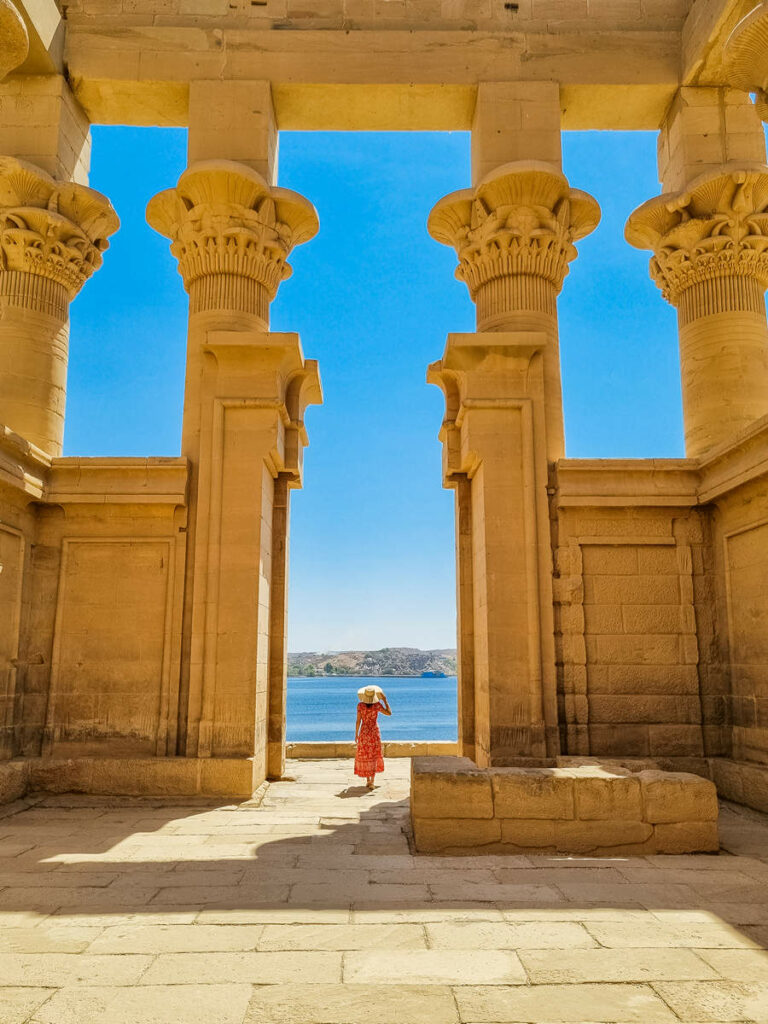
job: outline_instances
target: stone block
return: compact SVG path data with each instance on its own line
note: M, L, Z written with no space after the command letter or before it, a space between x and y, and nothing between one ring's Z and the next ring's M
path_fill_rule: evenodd
M611 725L607 724L589 724L589 731L590 753L595 756L642 757L648 756L650 752L649 725L640 724L630 724Z
M416 848L421 853L439 852L451 850L470 849L499 843L501 839L501 824L499 820L460 818L448 819L422 818L413 818L414 841Z
M199 792L204 795L210 795L249 798L254 790L254 781L253 773L254 765L252 759L244 758L240 759L228 758L207 758L200 761Z
M667 773L652 771L644 771L639 774L642 790L644 820L656 824L661 823L717 821L718 813L717 793L713 783L694 775L679 773Z
M476 768L470 760L457 758L419 758L413 760L412 783L411 791L412 811L414 818L444 818L491 819L494 815L493 799L490 774Z
M657 854L682 854L714 852L719 851L719 841L718 830L716 821L690 821L688 822L676 822L656 825L654 829L654 840Z
M29 770L27 762L19 762L9 761L0 763L0 805L10 803L24 796L27 791L29 782Z
M651 843L654 831L650 824L640 821L606 820L574 821L559 821L554 823L556 845L558 850L565 853L597 853L606 854L620 849L625 852L627 848L637 848L635 852L654 852Z
M741 764L742 788L742 802L747 806L768 814L768 765L746 764Z
M57 793L90 793L91 773L91 763L89 759L61 759L35 758L29 760L30 778L30 790Z
M641 786L639 780L626 770L626 774L620 774L622 770L618 769L602 777L591 775L579 778L574 787L575 799L575 818L582 820L600 820L641 821L643 816L642 811Z
M538 819L531 820L521 819L503 819L501 823L501 833L502 843L506 846L512 846L530 850L555 850L556 846L555 833L555 825L552 820Z
M197 765L195 759L177 758L92 758L88 792L95 794L149 795L188 795L197 791Z
M555 769L512 769L496 769L491 772L493 788L493 812L498 818L545 819L571 819L574 814L573 779L566 774Z
M701 755L703 751L703 739L701 727L697 725L682 725L654 724L649 726L649 732L650 752L652 756L683 756L688 757Z

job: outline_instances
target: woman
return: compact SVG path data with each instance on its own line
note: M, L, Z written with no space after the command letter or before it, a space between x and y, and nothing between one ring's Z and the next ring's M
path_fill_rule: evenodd
M385 695L378 686L362 687L358 692L359 699L355 731L356 752L354 770L355 776L366 777L366 786L371 791L374 787L375 774L384 770L380 732L377 722L378 713L382 713L387 716L391 716L392 712Z

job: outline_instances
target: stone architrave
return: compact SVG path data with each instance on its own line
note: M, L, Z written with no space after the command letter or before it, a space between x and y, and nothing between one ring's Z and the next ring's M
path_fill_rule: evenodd
M599 205L589 195L570 188L567 179L551 165L525 162L504 165L475 187L444 198L431 213L428 226L434 238L455 248L460 261L455 275L466 283L477 306L477 334L450 336L443 360L430 366L428 380L444 389L447 410L440 436L444 447L444 483L456 491L457 563L460 692L460 740L463 752L481 766L508 763L516 758L554 756L558 750L557 711L552 601L552 562L547 491L549 464L564 454L556 301L571 262L577 255L574 242L592 231L600 219Z
M119 228L119 220L107 198L94 190L72 182L58 182L36 166L11 157L0 157L0 421L51 456L62 454L68 350L69 305L93 272L101 266L107 238Z
M286 658L285 623L289 490L301 485L302 451L307 442L302 416L307 405L322 400L317 364L304 358L297 335L268 332L269 303L292 270L286 261L293 247L312 238L319 228L313 205L298 194L270 186L252 168L230 161L208 161L191 165L174 188L161 193L148 204L149 225L168 237L189 297L189 329L182 451L191 464L190 517L181 691L181 737L187 756L254 756L254 783L283 774Z
M768 0L763 0L738 23L727 42L724 53L724 64L726 76L730 84L739 89L756 94L756 106L761 118L768 123Z
M699 456L730 439L768 412L768 331L764 293L768 285L768 165L725 165L718 171L695 178L685 190L651 199L632 214L626 227L626 239L637 248L653 250L649 272L664 296L678 311L686 451L689 457Z
M25 23L19 12L10 0L0 0L0 81L11 72L23 64L29 54L29 38Z

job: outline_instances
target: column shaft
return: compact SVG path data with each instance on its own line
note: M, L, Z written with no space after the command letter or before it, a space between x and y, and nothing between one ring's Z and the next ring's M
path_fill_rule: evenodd
M69 324L68 319L69 297L61 284L46 278L23 272L0 272L0 419L17 433L48 454L57 456L62 454L66 392Z

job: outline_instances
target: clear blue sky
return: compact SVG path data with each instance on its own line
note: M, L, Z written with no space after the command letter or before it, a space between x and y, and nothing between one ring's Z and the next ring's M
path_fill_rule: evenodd
M442 393L424 383L426 365L442 355L447 332L473 330L473 310L464 285L454 280L455 253L429 239L424 222L438 198L469 183L469 137L466 133L372 134L283 133L280 146L280 182L313 200L322 221L319 237L293 254L294 277L282 287L272 310L273 330L299 330L306 354L320 361L326 405L307 411L310 446L306 454L305 489L293 498L289 636L291 651L402 646L455 647L453 496L441 489L439 427L443 413ZM178 455L185 360L186 298L166 241L147 228L143 210L152 194L175 183L186 164L184 130L96 127L90 183L110 197L123 221L103 264L73 305L65 455ZM559 304L568 456L580 457L677 457L683 454L676 318L648 277L648 255L631 249L623 240L623 223L637 205L659 192L653 133L567 133L564 137L564 169L573 185L593 193L603 208L603 223L581 246Z

